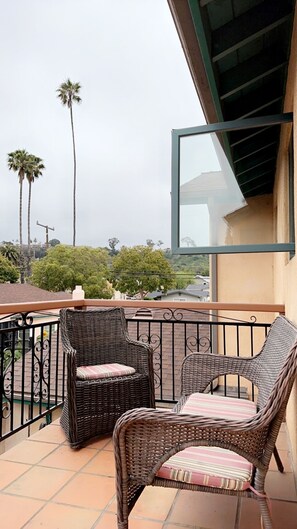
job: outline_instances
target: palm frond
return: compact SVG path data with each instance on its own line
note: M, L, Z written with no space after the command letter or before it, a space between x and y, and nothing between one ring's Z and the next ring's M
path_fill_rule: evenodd
M73 102L80 103L81 101L79 94L81 87L80 83L72 83L70 79L66 79L68 80L66 81L60 85L60 87L56 90L57 94L57 96L60 100L63 106L68 106L68 108L72 107Z

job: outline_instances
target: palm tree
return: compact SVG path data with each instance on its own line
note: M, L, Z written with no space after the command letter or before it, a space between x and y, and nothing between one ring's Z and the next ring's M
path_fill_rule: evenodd
M79 103L81 102L81 97L80 99L79 93L81 86L79 83L72 83L69 78L67 81L61 84L57 90L58 96L63 106L67 106L70 111L71 125L72 135L73 149L74 169L73 192L73 246L75 246L76 238L76 160L75 139L74 132L73 115L73 111L72 107L74 102Z
M26 150L22 149L23 150L17 150L8 154L8 168L18 173L20 193L19 191L19 228L20 250L20 273L21 283L24 283L24 260L23 251L22 228L22 203L23 181L29 167L29 155Z
M19 251L18 247L11 242L9 241L3 241L1 246L0 247L0 253L10 261L13 265L17 265L19 261Z
M29 276L30 274L31 249L30 227L31 207L31 202L32 184L38 177L42 175L42 172L45 168L44 164L42 159L34 155L29 155L29 163L26 172L26 177L29 184L28 203L28 218L27 222L28 236L28 265L27 272Z

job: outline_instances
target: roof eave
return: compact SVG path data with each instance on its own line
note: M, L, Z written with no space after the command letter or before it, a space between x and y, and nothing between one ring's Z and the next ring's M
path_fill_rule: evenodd
M198 42L191 12L188 2L184 0L167 0L185 56L201 106L207 123L215 123L222 120L215 104L212 91L210 87L209 78L204 58L201 52L200 46Z

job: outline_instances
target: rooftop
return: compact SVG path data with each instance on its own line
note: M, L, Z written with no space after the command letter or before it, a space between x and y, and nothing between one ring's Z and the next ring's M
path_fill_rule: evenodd
M72 294L68 292L50 292L48 291L29 284L21 284L17 283L13 284L9 283L0 284L0 304L15 303L42 301L50 301L70 299L72 298Z
M72 450L68 445L58 419L0 456L0 489L1 529L117 529L116 518L115 475L112 440L110 436L102 437L79 450ZM233 497L154 487L147 487L136 504L130 516L129 529L215 529L261 529L257 500L243 499L240 506L238 499ZM290 452L287 444L286 427L283 423L277 444L286 472L280 475L273 460L266 482L276 529L296 529L297 507L297 496L290 461Z

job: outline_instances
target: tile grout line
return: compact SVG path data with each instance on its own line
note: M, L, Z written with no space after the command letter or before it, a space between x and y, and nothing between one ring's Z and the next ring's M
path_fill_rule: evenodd
M168 522L169 524L169 517L170 517L175 505L177 500L180 495L180 490L178 489L176 489L177 491L171 504L170 508L164 521L163 522L163 526Z

